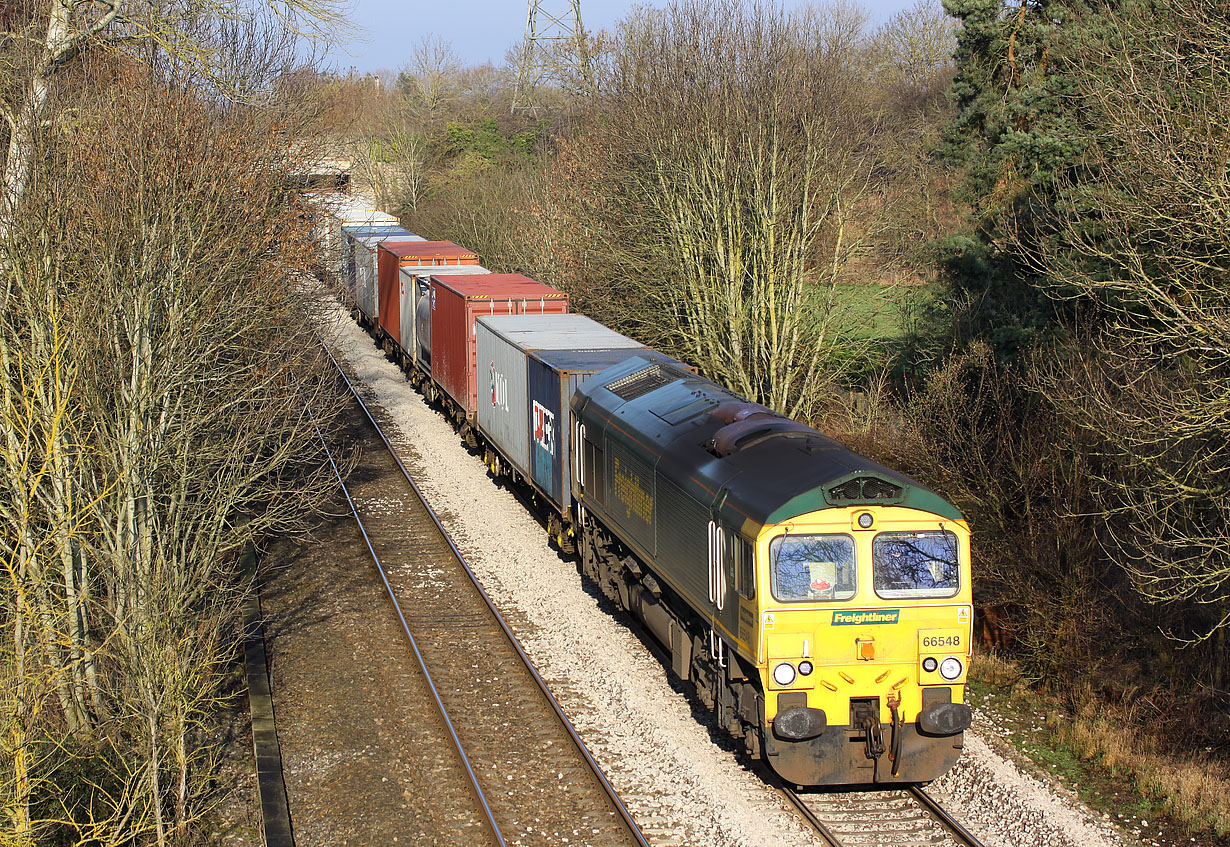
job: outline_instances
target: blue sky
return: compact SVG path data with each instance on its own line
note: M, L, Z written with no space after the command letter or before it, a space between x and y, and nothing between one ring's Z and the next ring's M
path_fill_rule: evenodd
M449 42L465 64L502 63L506 50L524 36L527 0L432 0L416 3L399 0L351 0L351 17L361 30L360 39L341 45L327 56L326 63L343 71L352 66L361 72L398 69L407 63L409 48L425 35L436 35ZM657 3L635 3L630 0L580 0L583 23L588 30L610 29L636 5L661 5ZM914 0L862 0L874 23L885 20L898 10L914 5ZM546 0L543 8L569 9L567 0ZM785 0L788 7L806 5L800 0Z

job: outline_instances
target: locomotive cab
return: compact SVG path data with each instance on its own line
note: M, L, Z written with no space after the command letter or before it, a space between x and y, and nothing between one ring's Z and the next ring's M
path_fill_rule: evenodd
M938 777L956 761L971 714L963 699L971 642L971 599L968 527L962 522L908 508L860 506L811 512L761 530L756 545L761 603L756 655L765 693L764 758L786 779L799 784L831 784L926 781Z

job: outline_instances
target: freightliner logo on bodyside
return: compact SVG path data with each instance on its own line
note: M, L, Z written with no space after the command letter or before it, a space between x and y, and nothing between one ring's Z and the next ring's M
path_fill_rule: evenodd
M872 610L868 611L833 611L832 625L894 624L898 622L901 610Z

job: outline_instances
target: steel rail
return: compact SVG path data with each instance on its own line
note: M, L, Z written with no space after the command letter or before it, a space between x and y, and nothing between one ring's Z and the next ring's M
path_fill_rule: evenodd
M455 748L467 773L472 793L484 811L486 825L499 845L506 847L506 843L468 757L455 730L454 726L425 662L416 640L411 631L382 564L373 546L365 526L360 518L354 502L322 433L316 424L313 416L313 422L322 446L343 492L366 545L408 638L416 658Z
M938 824L963 847L984 847L983 843L971 833L920 786L916 785L906 785L898 787L885 787L886 791L899 791L913 799ZM796 791L787 784L783 784L775 775L770 775L769 779L781 793L830 847L843 847L841 837L822 819L816 813Z
M630 813L601 769L507 623L482 585L432 507L403 463L399 455L327 344L320 338L323 348L389 453L469 578L552 709L558 720L617 811L626 828L641 847L650 847Z
M983 847L982 842L970 832L946 810L941 806L919 785L908 786L907 793L915 799L933 817L954 836L967 847Z
M841 841L829 828L799 797L795 791L787 786L777 785L779 793L787 799L817 833L832 847L842 847Z

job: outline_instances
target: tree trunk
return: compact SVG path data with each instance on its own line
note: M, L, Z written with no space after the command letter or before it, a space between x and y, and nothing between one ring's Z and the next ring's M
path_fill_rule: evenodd
M3 177L3 193L0 197L0 243L6 240L11 222L26 191L33 163L38 132L45 115L51 89L51 78L59 61L72 39L71 30L72 9L68 0L52 0L43 52L36 65L26 93L10 127L10 136Z

